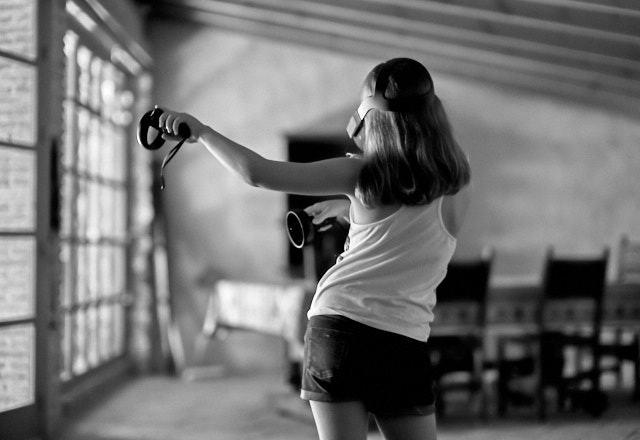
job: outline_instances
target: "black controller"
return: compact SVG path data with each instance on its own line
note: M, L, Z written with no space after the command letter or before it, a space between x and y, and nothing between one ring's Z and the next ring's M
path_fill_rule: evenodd
M159 117L164 111L158 108L154 108L143 115L139 123L137 133L137 139L141 146L150 150L155 150L161 148L165 141L162 137L163 134L167 134L165 127L160 128ZM181 138L188 139L191 135L189 127L184 123L180 123L177 135ZM150 128L153 128L156 133L154 137L150 142L148 138Z
M143 115L139 122L137 133L137 139L139 144L143 147L150 150L156 150L164 146L165 140L162 135L168 133L164 127L160 127L159 117L164 112L158 108L154 108ZM183 144L191 135L190 129L186 123L179 124L177 136L181 139L171 151L164 157L161 167L161 189L165 188L163 173L165 167L168 163L175 155ZM150 129L154 129L151 133L155 132L155 136L149 142Z

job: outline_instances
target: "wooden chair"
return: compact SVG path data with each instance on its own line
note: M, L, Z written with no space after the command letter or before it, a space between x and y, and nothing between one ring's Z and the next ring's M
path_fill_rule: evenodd
M640 335L637 328L621 325L616 325L608 329L614 338L602 342L601 353L603 357L605 372L614 372L618 387L623 383L623 365L629 361L633 366L633 378L634 382L632 394L632 399L636 401L640 400ZM616 284L629 288L640 296L640 242L630 240L628 236L622 235L618 251Z
M486 324L486 306L489 281L494 255L493 250L488 250L476 259L454 260L450 262L446 276L436 290L437 297L436 318L432 326L432 332L428 344L430 345L437 398L437 410L440 415L444 415L446 404L446 395L450 392L458 390L467 391L480 399L480 414L485 419L487 415L487 390L483 379L484 353L484 336Z
M545 419L547 415L547 393L549 389L555 390L558 408L563 410L568 400L575 409L580 407L594 416L598 416L606 409L607 400L600 388L600 347L599 340L602 322L603 298L609 252L607 248L601 254L590 257L557 257L549 247L546 258L540 301L537 313L535 333L519 336L502 337L498 339L498 411L500 415L505 415L509 404L532 404L537 406L538 418ZM533 383L533 389L525 390L522 386L526 382ZM519 353L514 357L513 351Z

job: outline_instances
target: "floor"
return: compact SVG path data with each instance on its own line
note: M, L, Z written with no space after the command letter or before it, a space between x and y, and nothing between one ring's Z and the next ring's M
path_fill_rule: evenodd
M247 375L223 376L189 381L170 377L159 376L140 378L113 392L98 406L86 412L78 420L70 420L59 440L245 440L260 439L297 440L318 439L308 405L297 397L285 384L283 377L276 373L262 372ZM488 422L483 422L469 413L468 402L462 401L449 407L450 414L438 421L439 440L534 440L640 440L640 403L630 403L628 394L610 397L612 405L602 418L594 419L582 412L553 414L546 423L539 423L529 411L521 411L504 419L491 418ZM383 440L373 428L368 440Z

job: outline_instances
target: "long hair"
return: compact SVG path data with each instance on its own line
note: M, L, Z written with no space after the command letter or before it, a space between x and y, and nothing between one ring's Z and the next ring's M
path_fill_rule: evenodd
M424 67L414 60L403 59L392 66L384 98L390 99L423 95L430 97L419 112L394 112L372 109L364 119L365 141L363 147L363 157L365 164L359 176L356 186L356 195L363 204L370 207L396 203L411 205L427 204L441 196L455 194L470 181L470 168L467 158L454 138L451 126L442 104L433 91L433 83L429 74ZM372 96L376 78L383 64L379 64L369 73L363 85L362 96Z

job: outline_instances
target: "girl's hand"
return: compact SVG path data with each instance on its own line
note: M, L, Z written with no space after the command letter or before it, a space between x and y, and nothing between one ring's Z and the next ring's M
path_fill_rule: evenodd
M313 224L317 225L321 224L328 219L335 218L339 221L344 221L349 222L349 216L350 200L336 199L332 200L322 201L305 208L305 212L312 217ZM320 229L322 231L329 229L331 224Z
M182 113L159 107L163 111L159 118L160 127L166 132L161 136L165 139L170 140L181 140L182 138L177 135L181 123L185 123L188 127L190 131L190 137L186 140L189 142L196 142L204 132L206 126L193 116L186 113Z

